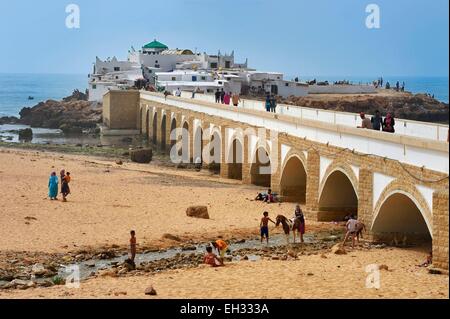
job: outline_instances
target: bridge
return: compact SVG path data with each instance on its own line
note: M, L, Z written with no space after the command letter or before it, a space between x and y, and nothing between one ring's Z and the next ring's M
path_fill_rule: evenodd
M427 242L432 244L434 267L448 269L448 202L449 192L448 175L449 169L448 126L405 120L396 120L396 134L355 128L361 123L356 114L336 112L286 105L278 105L276 114L265 112L262 101L244 100L236 107L214 103L214 97L210 95L196 94L194 99L189 92L184 92L180 98L142 91L110 91L104 97L104 134L143 134L156 145L170 154L174 161L195 163L216 171L221 177L241 180L245 184L252 184L271 189L280 195L284 202L301 203L308 219L323 221L341 220L346 214L353 213L365 223L371 240L399 243Z

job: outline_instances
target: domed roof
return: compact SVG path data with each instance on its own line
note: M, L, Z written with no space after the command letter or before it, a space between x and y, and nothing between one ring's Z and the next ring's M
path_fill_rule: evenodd
M164 44L160 42L159 42L155 39L154 41L147 44L142 48L147 49L168 49L168 47Z

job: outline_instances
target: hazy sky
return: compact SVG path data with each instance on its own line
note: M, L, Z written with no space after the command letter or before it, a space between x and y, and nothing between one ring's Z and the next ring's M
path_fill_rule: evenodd
M138 48L156 38L172 48L188 48L215 54L219 50L230 53L234 48L238 63L248 58L251 67L268 71L282 71L289 75L342 75L355 76L402 75L423 76L448 75L449 65L449 5L448 0L230 0L130 0L126 1L110 0L20 0L14 1L0 0L0 72L13 73L88 73L97 55L103 59L113 55L124 60L131 45ZM66 16L65 7L71 3L78 4L81 10L81 29L68 29L65 25ZM376 3L381 9L381 29L367 29L365 22L368 14L365 10L369 3Z

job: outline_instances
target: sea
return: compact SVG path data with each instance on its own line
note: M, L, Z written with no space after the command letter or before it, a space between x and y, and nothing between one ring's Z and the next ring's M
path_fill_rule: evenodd
M24 107L30 107L35 105L41 101L52 99L58 100L70 95L75 88L84 92L88 85L88 78L87 74L0 74L0 117L7 116L18 116L20 111ZM383 77L385 84L388 80L393 87L398 80L401 84L404 81L406 85L406 90L415 93L428 93L435 96L435 98L445 103L449 102L449 77L415 77L393 76L391 77ZM299 77L301 81L307 80L311 80L315 78L319 81L323 81L327 80L331 82L342 80L346 80L356 84L359 83L370 83L378 78L378 76L367 76L363 77L345 76L310 76L306 77ZM286 76L286 79L295 78L292 76ZM33 100L29 100L28 97L33 97Z
M19 117L20 110L24 107L32 107L40 102L50 99L59 100L71 94L75 88L84 92L88 85L88 78L86 74L0 74L0 117L9 116L14 116ZM417 77L393 76L391 77L383 77L385 84L388 80L393 87L398 80L400 83L405 82L406 90L415 93L427 93L434 96L437 100L447 103L449 102L449 77ZM78 137L74 140L58 130L53 130L33 128L34 137L32 143L53 143L58 144L75 143L96 143L96 140L89 141L87 136L82 140ZM304 76L298 78L302 81L316 79L320 81L328 80L330 83L336 81L345 80L355 84L371 83L379 77L375 76L355 77L353 76ZM23 125L0 125L0 140L4 140L14 142L19 142L17 131L28 127ZM285 79L294 79L296 76L286 76ZM33 100L28 98L33 96Z

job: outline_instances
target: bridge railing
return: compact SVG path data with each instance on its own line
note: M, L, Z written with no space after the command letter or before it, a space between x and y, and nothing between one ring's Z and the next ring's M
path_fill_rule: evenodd
M309 120L318 121L331 124L355 127L361 125L361 121L359 114L310 108L306 107L281 104L278 104L276 113ZM396 123L395 128L397 134L421 138L438 141L447 141L449 129L448 125L401 119L395 119ZM265 102L261 101L245 99L241 99L238 107L260 111L265 111ZM195 99L214 103L215 99L214 95L208 94L195 94ZM183 91L182 98L191 98L193 93Z

